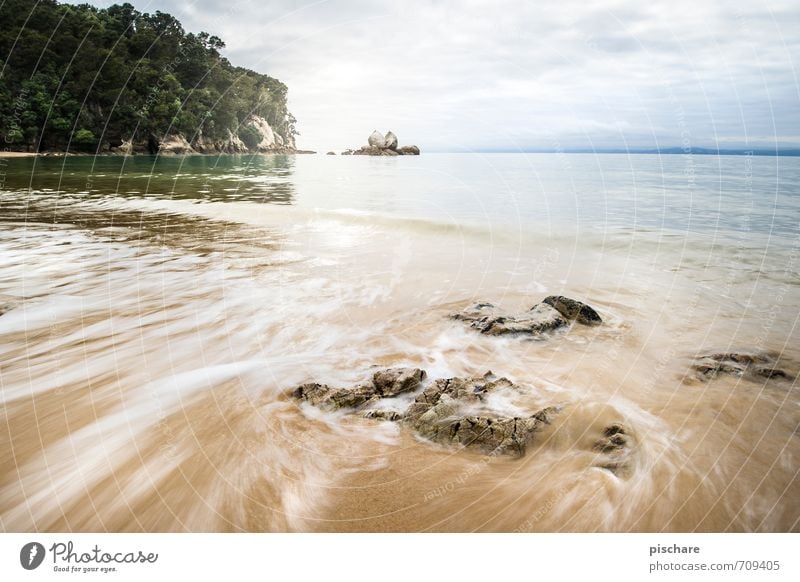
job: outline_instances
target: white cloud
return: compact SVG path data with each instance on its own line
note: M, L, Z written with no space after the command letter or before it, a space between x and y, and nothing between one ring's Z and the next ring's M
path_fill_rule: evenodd
M165 10L177 16L188 30L207 30L227 41L226 54L234 63L276 76L290 87L290 106L300 123L300 146L324 150L360 146L373 129L394 130L402 141L430 149L551 147L554 138L564 147L674 146L687 130L696 146L716 144L762 146L792 143L800 132L800 88L798 74L800 8L792 1L750 3L739 8L728 2L677 1L654 3L609 0L602 4L571 1L528 2L491 0L390 2L333 0L316 2L204 0L179 2L133 0L139 11Z

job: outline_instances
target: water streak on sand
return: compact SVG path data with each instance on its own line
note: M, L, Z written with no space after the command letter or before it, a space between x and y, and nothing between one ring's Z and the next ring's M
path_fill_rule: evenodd
M749 347L781 352L781 363L797 371L798 267L796 249L790 245L758 254L764 233L748 236L740 246L719 243L730 230L698 245L668 230L521 232L438 216L431 220L379 210L273 206L245 200L207 202L134 196L19 191L4 193L0 203L0 390L5 438L0 439L0 528L6 531L221 531L482 530L523 531L798 530L800 395L795 381L721 377L705 384L686 377L697 351ZM520 459L494 457L428 443L399 425L319 410L291 399L290 388L310 380L348 386L367 379L377 365L424 367L429 379L495 372L525 387L522 394L497 394L486 405L499 414L515 414L557 404L565 409ZM587 299L605 318L602 327L575 326L542 341L482 336L445 316L474 300L491 300L513 311L532 305L553 292ZM605 426L623 421L635 440L629 472L620 476L600 467L594 444Z

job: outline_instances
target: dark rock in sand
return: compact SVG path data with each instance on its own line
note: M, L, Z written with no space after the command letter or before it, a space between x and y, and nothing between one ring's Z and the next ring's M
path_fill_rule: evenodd
M790 379L794 377L783 369L777 367L777 358L767 352L721 352L702 355L697 358L695 363L691 366L695 373L695 377L702 380L709 380L716 377L720 374L728 374L741 377L753 381L759 381L765 379Z
M542 302L549 305L558 311L562 316L571 321L576 321L581 324L592 326L601 325L602 319L594 309L588 305L579 301L563 296L548 296Z

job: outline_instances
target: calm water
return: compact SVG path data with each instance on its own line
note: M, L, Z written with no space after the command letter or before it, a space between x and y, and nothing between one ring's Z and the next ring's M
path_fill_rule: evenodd
M692 357L703 350L765 350L779 355L783 368L800 372L800 158L689 156L442 154L407 158L269 156L0 159L0 385L7 436L0 441L0 528L6 530L214 531L489 530L513 531L634 530L790 531L800 529L800 400L796 382L720 378L704 384L686 377ZM355 384L376 365L416 365L434 378L494 371L526 387L525 407L567 405L545 437L522 459L498 459L443 448L418 440L399 426L298 406L286 392L303 381ZM488 300L512 309L530 306L553 292L585 299L605 317L600 328L575 327L544 342L479 336L445 316L473 300ZM623 479L595 466L594 434L615 420L627 423L637 436L635 472Z

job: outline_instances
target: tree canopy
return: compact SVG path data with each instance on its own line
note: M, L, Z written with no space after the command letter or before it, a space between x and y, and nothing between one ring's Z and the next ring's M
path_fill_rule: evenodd
M229 130L237 134L243 121L252 114L264 117L276 132L287 138L295 134L294 119L287 109L287 87L275 78L233 65L219 52L226 46L220 38L204 32L186 32L177 18L162 12L140 13L129 2L103 9L86 4L71 6L51 0L4 0L0 5L0 127L0 137L6 147L24 147L35 150L54 149L96 150L127 139L145 141L180 132L190 140L200 135L209 140L224 139Z

